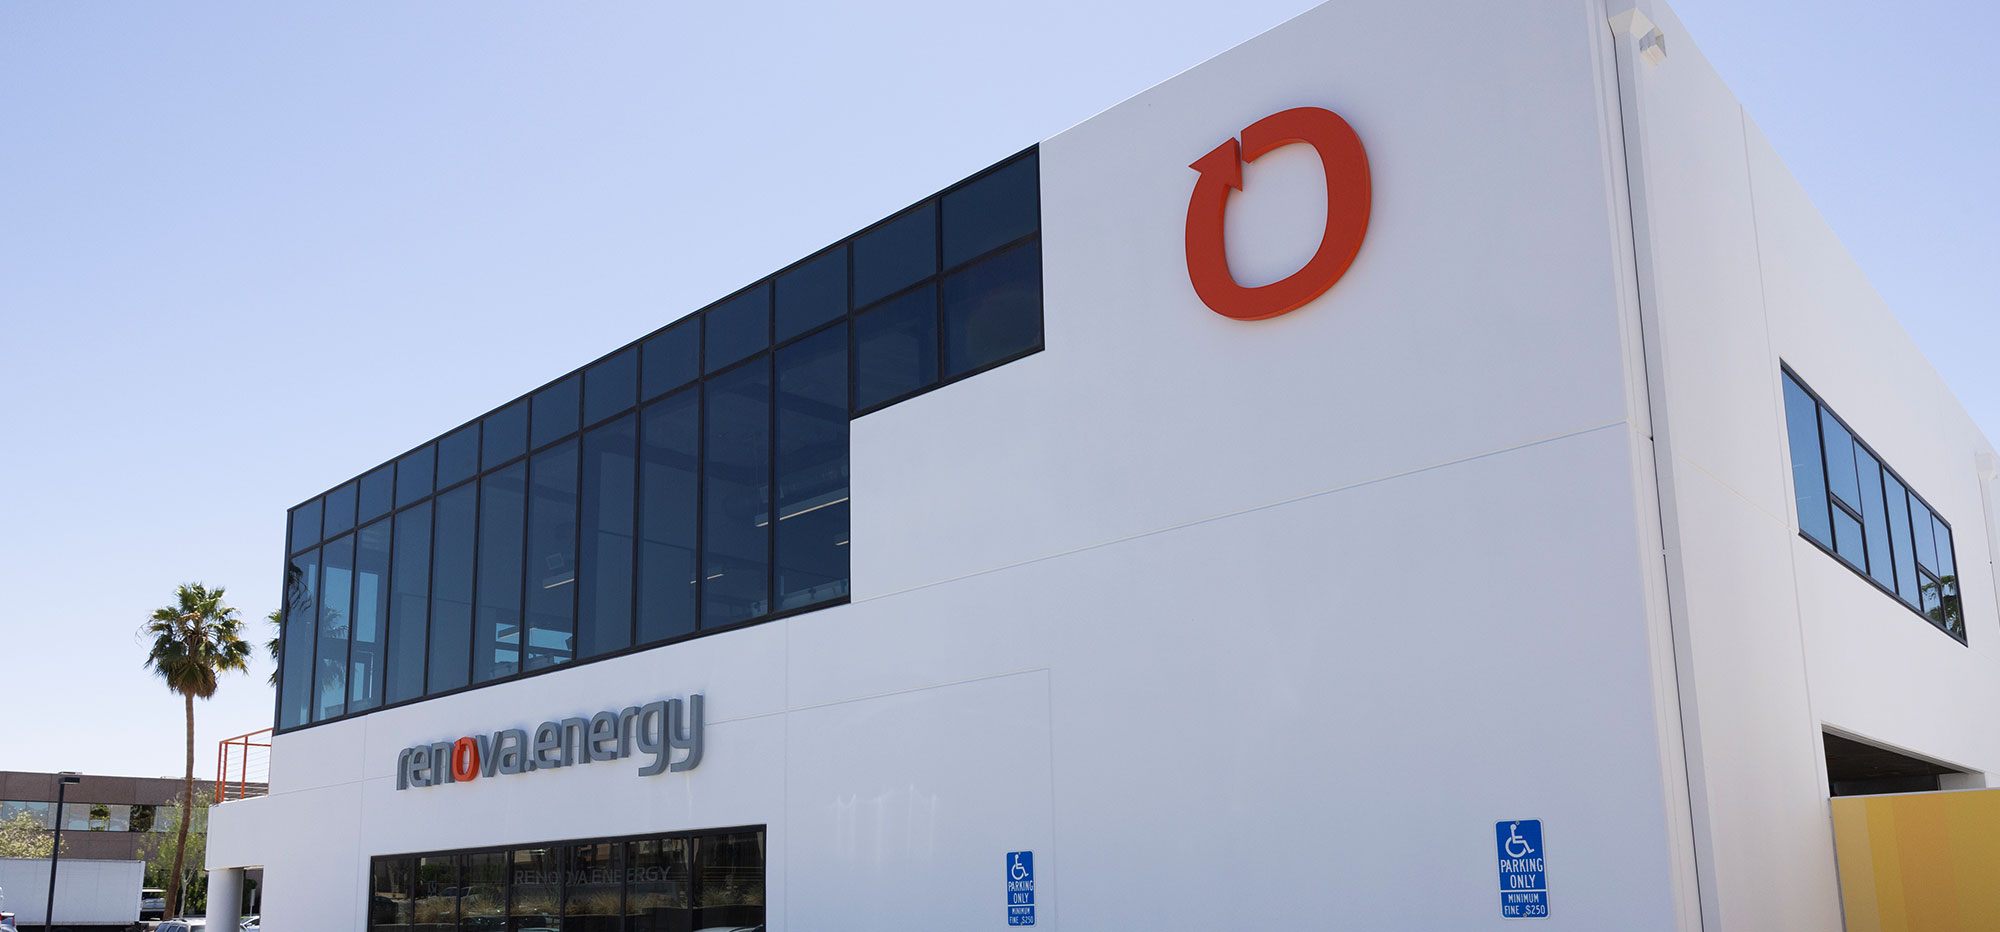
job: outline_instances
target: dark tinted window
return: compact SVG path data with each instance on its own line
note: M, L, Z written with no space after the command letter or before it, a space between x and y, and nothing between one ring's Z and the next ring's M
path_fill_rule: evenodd
M413 932L454 932L457 928L457 911L460 891L456 856L445 855L418 859L414 897L414 919Z
M836 599L848 593L848 377L846 332L838 326L781 349L777 355L776 456L777 508L777 609L784 610Z
M440 489L470 478L477 473L479 466L479 425L475 423L466 426L441 439L437 445L437 483Z
M778 340L789 339L846 314L848 309L847 284L847 249L837 247L779 276L776 281L775 308Z
M1830 547L1832 536L1819 435L1818 408L1812 397L1788 375L1784 377L1784 400L1797 508L1801 531Z
M531 460L528 521L526 612L527 636L522 646L524 669L531 670L568 662L574 655L574 619L577 572L576 555L577 537L578 444L573 441L535 455Z
M701 318L694 316L644 341L642 348L642 398L649 400L688 383L701 374L699 365Z
M706 372L713 373L767 347L770 341L771 288L767 285L760 285L710 308L705 314L705 331L704 364Z
M365 522L384 515L393 507L394 475L394 465L386 465L364 476L359 482L358 505L359 511L358 520Z
M762 831L725 835L705 835L693 840L696 909L692 925L696 929L762 926L765 918L763 908L764 874L764 839Z
M324 534L328 539L352 529L355 524L357 497L357 484L352 481L330 492L325 497Z
M473 624L475 533L477 514L477 485L467 484L437 497L433 541L433 565L427 693L435 694L467 685Z
M950 267L1036 232L1039 227L1039 194L1036 156L1030 155L984 176L945 196L943 202L944 264Z
M545 932L561 928L560 907L563 873L560 857L562 849L553 847L515 849L511 854L508 932Z
M532 446L538 448L573 433L578 429L581 385L579 377L571 376L536 392L532 397L531 426Z
M389 603L389 579L391 548L391 528L389 520L382 520L363 527L356 532L353 611L349 633L350 643L348 712L356 712L371 709L381 704L383 693L383 653L386 644L385 629Z
M286 598L283 617L282 636L284 644L279 722L288 728L309 722L313 692L314 648L318 623L319 551L311 550L288 560L286 571Z
M938 376L937 323L935 291L924 287L858 315L853 322L854 362L854 406L861 411L933 384Z
M630 881L626 894L627 932L679 932L690 927L691 891L692 881L687 840L679 838L634 840L627 845L627 868Z
M642 411L641 458L638 640L650 643L694 632L696 616L699 412L700 389L692 388L655 403Z
M1042 339L1039 243L1027 243L944 278L943 293L945 338L945 376L953 378L1035 349Z
M569 846L564 895L564 932L622 932L621 915L623 911L622 893L624 885L623 857L624 843L601 842Z
M313 721L321 721L339 716L345 712L346 694L347 646L352 607L354 556L354 540L351 535L337 538L322 547L321 592L314 686Z
M638 349L634 347L612 356L592 366L584 372L584 422L591 425L632 407L636 401L638 377Z
M407 930L412 920L412 892L414 873L414 859L398 858L375 860L371 874L371 891L368 913L369 928L378 932Z
M295 552L314 545L320 541L322 517L322 500L316 499L294 509L291 514L289 542L289 552Z
M858 237L853 242L853 300L857 306L864 306L935 274L937 267L936 210L932 204L927 203Z
M418 501L433 491L435 456L433 446L427 445L402 456L396 464L397 503L399 507Z
M490 469L525 452L527 445L528 401L521 400L488 416L482 420L482 469Z
M483 682L513 674L520 669L522 576L527 478L527 463L516 463L481 478L477 585L478 595L472 655L473 682Z
M460 855L461 885L459 903L461 932L495 932L507 928L504 921L508 905L507 879L509 854L505 852Z
M428 621L431 503L424 503L401 513L394 518L392 597L390 602L386 700L392 703L418 698L423 692Z
M768 499L770 459L770 364L767 356L706 383L703 502L702 627L711 627L745 620L767 612L770 540Z
M637 440L637 415L629 415L586 432L582 440L581 494L578 566L585 575L577 590L578 610L577 652L580 657L591 657L623 648L631 644Z

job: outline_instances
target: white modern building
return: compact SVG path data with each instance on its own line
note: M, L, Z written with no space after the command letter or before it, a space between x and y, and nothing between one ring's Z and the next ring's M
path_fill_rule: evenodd
M1200 65L857 235L304 503L291 514L285 655L268 795L214 809L207 859L225 891L235 868L265 868L264 917L282 930L659 929L1355 929L1834 930L1842 924L1829 795L1983 785L2000 766L2000 628L1992 557L1995 454L1665 5L1647 0L1336 2Z

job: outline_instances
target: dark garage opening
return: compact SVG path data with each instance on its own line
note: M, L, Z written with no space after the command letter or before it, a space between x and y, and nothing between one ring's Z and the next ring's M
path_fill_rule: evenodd
M1827 732L1823 737L1830 793L1834 797L1932 791L1940 789L1940 775L1962 773L1955 769L1835 735Z

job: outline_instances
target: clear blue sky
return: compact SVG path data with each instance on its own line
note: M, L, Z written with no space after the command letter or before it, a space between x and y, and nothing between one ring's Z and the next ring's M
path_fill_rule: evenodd
M140 668L139 622L184 579L224 585L245 615L258 620L278 603L284 508L1308 8L1302 0L938 3L932 0L807 3L241 2L98 4L0 3L0 592L0 769L179 774L183 747L180 704ZM1940 3L1918 14L1853 0L1683 0L1681 15L1913 335L1993 437L2000 437L2000 327L1989 280L2000 246L1993 154L2000 146L1990 55L2000 16L1991 3ZM269 725L272 703L263 661L198 708L197 772L211 771L216 739ZM1478 54L1476 23L1439 29L1437 54Z

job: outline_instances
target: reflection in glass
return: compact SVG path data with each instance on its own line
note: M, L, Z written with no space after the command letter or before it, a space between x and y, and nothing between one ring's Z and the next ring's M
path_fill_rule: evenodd
M934 274L937 270L936 209L933 202L928 202L855 238L852 245L853 285L853 300L856 306L866 305Z
M697 929L736 926L757 926L764 922L765 887L764 880L764 832L701 836L693 841L695 909L693 926Z
M1856 446L1855 455L1860 487L1861 509L1868 560L1864 568L1881 583L1894 589L1893 562L1890 558L1888 524L1881 483L1882 471L1876 459L1864 449Z
M413 859L405 858L375 860L371 873L371 893L368 916L370 930L408 930L413 912L412 896L415 868Z
M527 463L517 463L480 478L481 496L478 557L478 608L474 627L473 660L473 682L484 682L513 674L520 668L520 616Z
M1832 510L1834 529L1834 537L1836 552L1855 567L1865 569L1865 549L1861 524L1844 509L1837 506Z
M384 465L360 479L358 498L359 521L366 522L387 513L393 507L394 475L394 465Z
M707 628L747 620L767 612L770 543L769 512L770 430L770 363L768 355L709 381L705 386L705 438L703 488L703 537L701 626Z
M936 290L927 286L859 314L853 322L855 365L854 406L859 411L932 385L938 377Z
M562 929L562 920L559 908L563 876L560 860L560 849L552 847L515 849L510 855L509 932L536 932Z
M416 698L422 694L428 631L428 615L431 503L425 502L394 517L393 571L389 620L389 647L386 661L386 702L398 702Z
M313 675L313 647L318 621L317 592L319 572L319 551L313 550L293 557L286 565L286 600L283 617L283 636L280 725L288 727L305 724L310 718Z
M352 529L355 524L357 493L357 483L350 481L326 495L325 502L324 535L329 538Z
M768 285L758 285L705 311L704 371L712 374L767 347L770 341L771 289Z
M701 317L694 316L674 325L642 343L641 400L649 400L688 383L699 375Z
M1031 241L944 278L945 377L957 377L1033 350L1041 340L1041 278L1039 244Z
M1038 164L1036 154L1029 155L945 195L942 207L944 263L948 268L1035 232L1039 225Z
M1825 448L1827 476L1830 490L1841 501L1858 510L1861 506L1854 454L1855 448L1851 434L1829 412L1821 408L1822 435Z
M434 489L435 459L434 447L428 444L401 457L396 464L396 498L398 507L410 504L430 494Z
M564 895L564 921L567 932L620 932L624 883L622 864L623 844L611 842L569 846Z
M1913 540L1911 536L1909 514L1909 497L1906 489L1896 478L1885 473L1884 478L1886 505L1895 569L1896 583L1894 587L1902 599L1913 607L1919 606L1920 597Z
M339 716L345 712L347 648L352 612L354 539L351 535L329 542L322 549L321 593L315 675L313 721L320 721Z
M526 637L522 644L524 670L535 670L573 660L575 624L578 444L573 440L533 456L529 477L526 570Z
M596 656L630 646L634 546L637 416L629 415L588 431L582 439L580 522L578 565L585 577L577 592L577 648L579 657Z
M437 445L436 481L439 488L448 487L477 473L479 465L479 424L475 423L461 428L441 439Z
M687 841L677 838L631 841L627 846L626 932L678 932L691 928L689 912L691 905Z
M847 594L849 509L848 468L847 338L844 327L835 327L781 349L777 355L776 415L777 539L776 547L777 607L782 610L835 599Z
M508 855L505 851L463 855L460 859L461 882L459 902L460 929L466 932L490 932L506 928Z
M577 431L581 399L580 377L570 376L536 392L531 399L531 417L532 447L539 448Z
M780 275L775 281L775 313L778 341L789 339L842 316L847 312L847 250L843 247L836 247Z
M354 582L353 621L350 627L350 654L348 666L349 712L371 709L381 704L383 692L382 673L385 618L388 611L391 532L390 521L382 520L366 526L357 532Z
M634 347L607 358L586 369L584 375L584 424L593 424L632 407L636 401L639 349Z
M477 515L477 485L468 484L435 498L436 511L433 538L433 565L427 694L435 694L467 685L473 625L475 530Z
M523 399L487 416L482 422L481 469L490 469L525 452L527 447L528 400Z
M447 855L419 858L417 864L413 892L412 916L414 923L413 932L453 932L457 927L457 909L459 901L459 889L456 857Z
M1819 434L1818 407L1808 393L1787 374L1784 378L1784 402L1797 509L1801 530L1817 541L1830 546L1832 536Z
M698 386L669 397L642 410L641 437L639 590L638 643L650 643L694 632L696 612L696 549L698 498L699 400L702 395Z
M322 500L316 499L292 510L288 551L293 552L318 543L321 538Z

